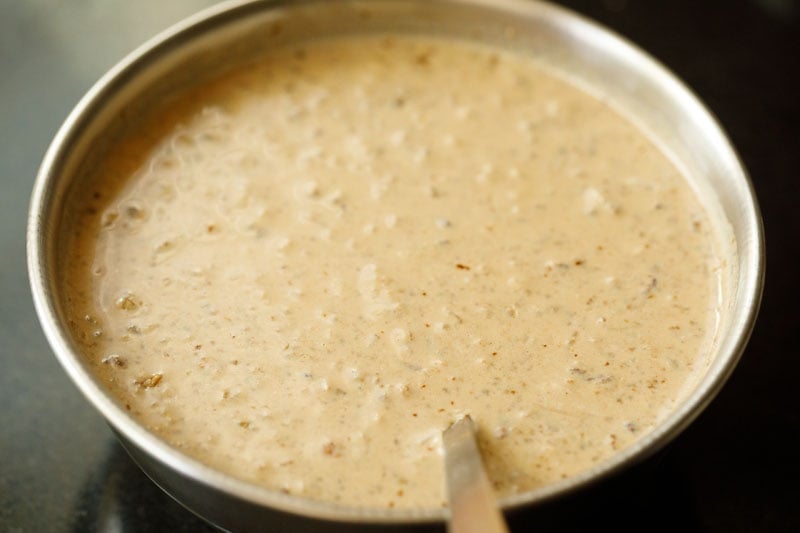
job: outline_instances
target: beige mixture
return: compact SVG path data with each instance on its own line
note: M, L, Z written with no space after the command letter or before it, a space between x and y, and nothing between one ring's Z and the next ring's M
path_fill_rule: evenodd
M231 74L160 112L115 149L94 190L83 190L66 256L65 286L74 332L96 372L134 417L183 452L234 476L297 495L351 505L430 508L445 505L440 431L467 412L477 421L490 476L501 496L529 490L584 471L645 435L690 388L707 363L705 355L714 334L720 272L710 221L684 178L644 135L606 106L513 54L488 47L426 38L362 37L279 50L257 65Z

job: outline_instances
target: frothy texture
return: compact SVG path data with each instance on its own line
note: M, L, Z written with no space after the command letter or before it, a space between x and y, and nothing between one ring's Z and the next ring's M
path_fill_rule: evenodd
M685 179L643 134L609 108L517 55L489 47L422 37L358 37L277 50L260 62L198 89L120 142L95 180L92 198L75 200L64 280L73 331L98 375L133 417L178 449L224 472L277 490L347 505L430 508L445 505L440 432L467 412L476 420L490 477L500 496L530 490L584 471L633 443L666 416L706 367L721 274L710 221Z

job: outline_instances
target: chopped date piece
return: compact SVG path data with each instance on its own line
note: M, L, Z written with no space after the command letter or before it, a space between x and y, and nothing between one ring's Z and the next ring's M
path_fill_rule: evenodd
M135 380L135 384L142 388L152 388L156 386L161 382L163 375L159 373L156 373L149 376L145 376Z

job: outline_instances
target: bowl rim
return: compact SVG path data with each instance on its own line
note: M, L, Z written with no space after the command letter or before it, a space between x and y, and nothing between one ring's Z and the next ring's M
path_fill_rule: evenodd
M68 149L81 135L81 125L90 122L104 95L118 82L172 42L191 37L200 25L219 17L230 16L238 11L270 9L292 5L290 1L230 0L203 10L166 29L137 48L114 66L95 83L69 114L47 150L35 179L30 204L26 237L28 273L36 313L53 352L79 390L113 427L144 452L185 477L248 502L308 517L334 521L404 524L440 521L448 516L447 509L384 509L335 504L287 494L238 479L213 469L182 453L148 431L118 405L81 362L80 355L73 349L68 327L59 320L59 306L50 276L51 246L48 240L54 186L60 178ZM703 118L730 162L736 165L731 179L739 181L750 253L744 257L737 296L741 301L727 337L730 341L717 364L712 366L693 392L660 424L633 444L590 469L556 483L501 499L500 504L506 510L541 502L577 491L619 472L657 452L689 425L715 397L733 371L744 350L753 328L761 300L765 271L765 250L763 225L752 183L739 157L717 119L688 87L658 61L629 41L597 23L566 8L536 0L438 0L442 4L465 5L518 14L525 17L543 18L586 36L590 40L632 56ZM303 0L301 5L322 4L327 0ZM376 4L397 2L399 0L377 0Z

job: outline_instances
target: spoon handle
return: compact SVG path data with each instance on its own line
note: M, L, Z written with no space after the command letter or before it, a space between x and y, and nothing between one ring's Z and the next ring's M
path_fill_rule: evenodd
M507 533L508 530L502 515L497 507L495 497L484 470L476 439L474 423L468 415L450 426L443 434L443 442L445 453L445 466L450 514L449 533Z

